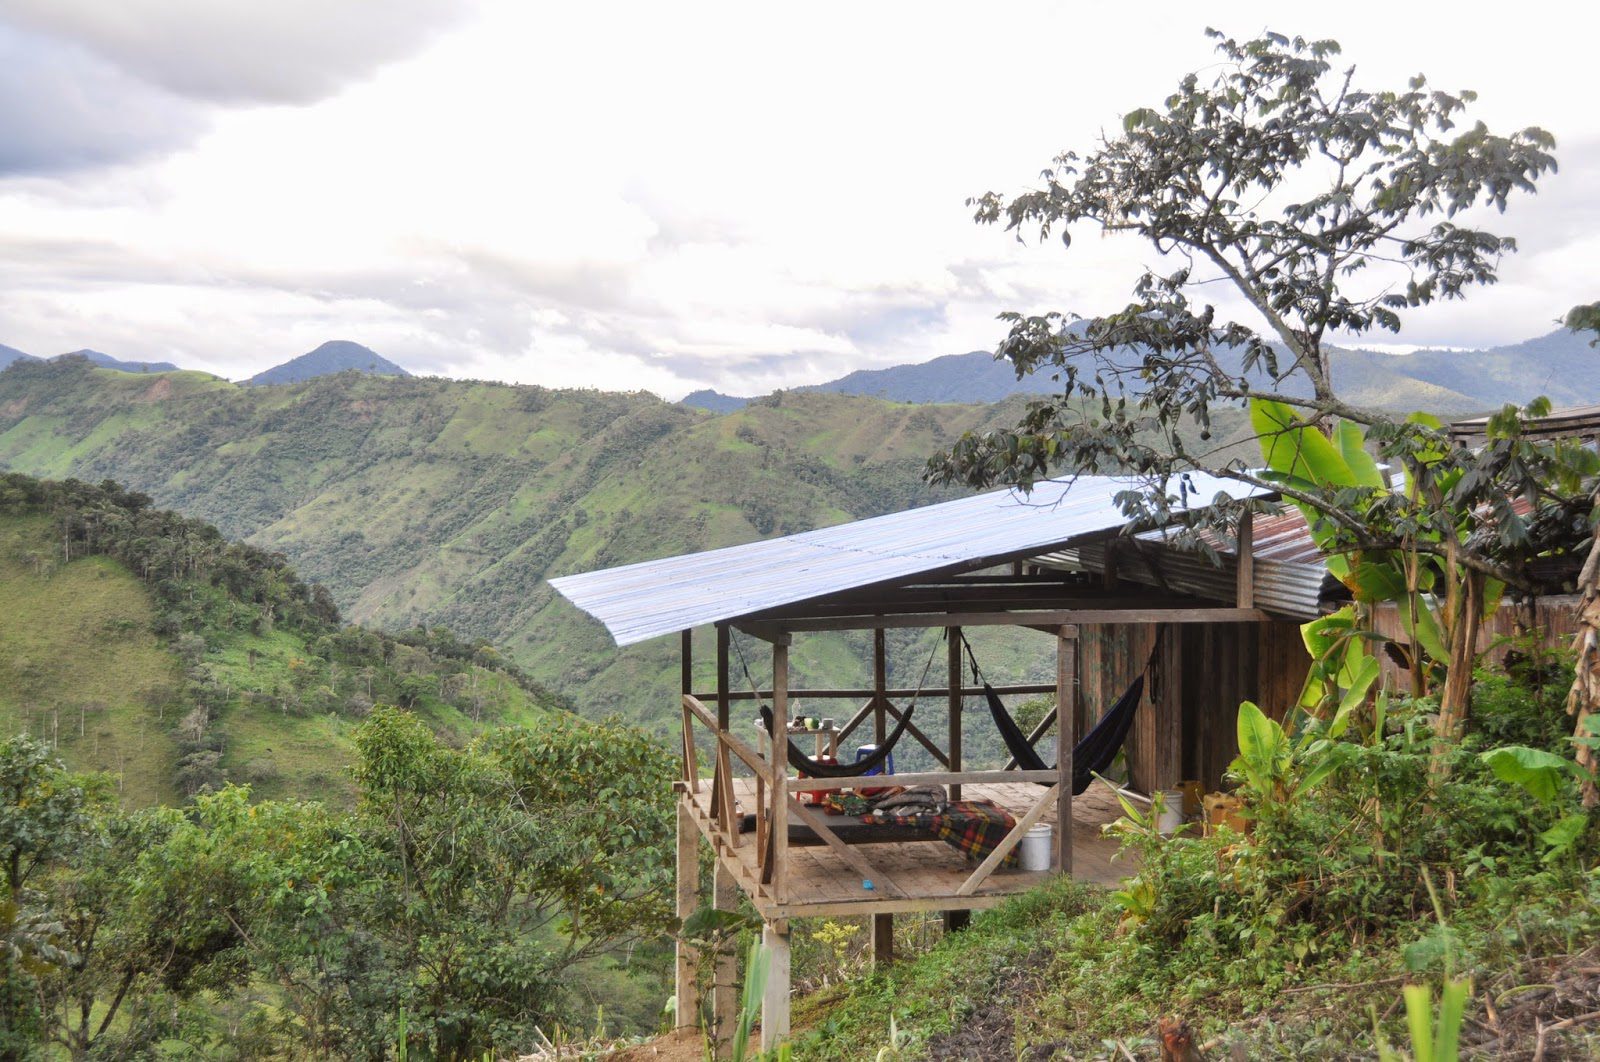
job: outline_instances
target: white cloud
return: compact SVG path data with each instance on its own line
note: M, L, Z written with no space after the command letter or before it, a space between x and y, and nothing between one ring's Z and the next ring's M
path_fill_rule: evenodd
M115 0L0 0L0 19L84 45L136 77L182 95L213 102L312 102L408 53L471 10L463 0Z
M1124 240L1081 237L1067 253L972 224L965 198L986 189L1021 190L1065 146L1084 147L1129 108L1159 100L1182 73L1210 62L1202 21L1178 4L1155 16L1074 5L815 4L786 12L765 5L530 5L500 0L453 24L437 5L410 0L367 42L350 28L373 13L368 3L221 6L196 16L182 47L136 23L173 2L142 0L109 15L89 1L0 0L0 12L77 42L159 92L290 105L209 107L206 131L177 151L92 172L0 182L0 342L44 352L90 345L120 356L169 359L240 377L336 336L359 340L416 370L564 385L647 387L673 397L703 384L742 393L821 380L856 369L993 346L1001 309L1094 311L1123 303L1148 250ZM1496 29L1492 63L1481 27L1438 26L1422 11L1360 5L1308 14L1292 31L1339 36L1369 83L1394 83L1419 69L1482 90L1485 118L1503 127L1545 122L1576 148L1545 194L1517 205L1501 226L1526 235L1499 288L1416 315L1398 342L1426 344L1511 341L1544 331L1567 304L1593 298L1600 122L1579 100L1547 92L1547 71L1586 69L1589 32L1549 34L1530 17ZM1279 7L1250 3L1207 14L1240 34L1283 21ZM202 39L228 61L188 55Z

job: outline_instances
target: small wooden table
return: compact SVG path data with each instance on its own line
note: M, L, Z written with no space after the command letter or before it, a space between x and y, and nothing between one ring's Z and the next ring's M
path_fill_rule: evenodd
M830 727L820 727L814 730L803 726L797 726L791 721L786 731L786 736L790 738L812 734L815 738L813 758L821 758L824 754L837 759L838 740L841 730L836 721ZM767 731L758 721L755 725L761 737L760 751L770 758L771 753Z

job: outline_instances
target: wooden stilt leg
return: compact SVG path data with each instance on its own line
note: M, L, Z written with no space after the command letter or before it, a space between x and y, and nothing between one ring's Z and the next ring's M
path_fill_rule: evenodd
M712 1003L712 1032L716 1047L715 1054L720 1059L729 1057L731 1053L731 1041L738 1007L737 996L737 959L736 948L731 942L716 955L713 970ZM737 909L739 894L738 886L731 871L719 860L715 868L713 894L713 903L716 910L730 912Z
M699 833L687 806L687 798L680 797L678 801L676 856L676 914L680 921L688 919L699 906ZM676 944L675 987L675 1025L680 1028L695 1026L698 1022L698 987L696 978L698 959L696 950L680 939Z
M1059 873L1071 875L1073 862L1072 841L1073 820L1072 807L1073 752L1075 743L1077 647L1070 637L1076 633L1063 626L1057 636L1057 764L1058 778L1054 864Z
M789 927L787 921L768 921L763 926L763 944L765 960L768 964L767 978L762 1006L761 1035L761 1048L763 1052L775 1050L778 1045L788 1039L790 1031L791 960Z
M892 913L873 914L873 962L875 967L887 966L894 961L894 917Z

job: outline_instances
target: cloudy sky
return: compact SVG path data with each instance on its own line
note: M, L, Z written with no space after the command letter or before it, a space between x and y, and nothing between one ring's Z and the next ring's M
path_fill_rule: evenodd
M983 190L1022 191L1058 150L1085 147L1129 109L1158 102L1182 74L1212 64L1207 23L1239 36L1267 29L1340 39L1366 85L1395 88L1421 70L1442 88L1479 90L1478 115L1499 131L1538 123L1558 135L1561 172L1499 222L1524 245L1496 289L1410 317L1398 343L1476 345L1541 335L1569 305L1600 296L1600 121L1591 62L1600 14L1531 3L1516 18L1456 16L1440 25L1433 4L1345 3L1289 16L1283 3L1141 4L730 3L556 4L484 0L0 0L0 342L43 356L81 347L243 377L334 337L361 341L417 372L680 395L701 385L744 394L995 345L1001 309L1095 311L1120 304L1148 251L1116 238L1028 245L972 223L964 199Z

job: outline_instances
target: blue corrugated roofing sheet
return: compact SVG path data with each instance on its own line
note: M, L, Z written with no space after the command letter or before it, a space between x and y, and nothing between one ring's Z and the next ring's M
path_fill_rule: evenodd
M1121 477L1082 476L1037 484L1030 495L1007 489L784 537L552 579L551 584L574 604L602 622L621 645L885 581L909 577L975 561L1057 547L1081 535L1118 528L1126 521L1113 498L1122 491L1142 488L1143 482ZM1188 506L1203 509L1220 493L1239 498L1259 493L1235 481L1196 473L1188 475Z

